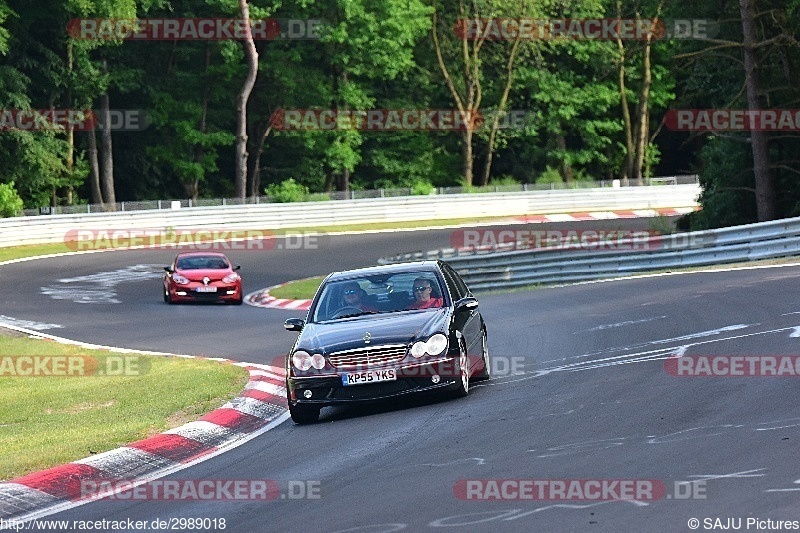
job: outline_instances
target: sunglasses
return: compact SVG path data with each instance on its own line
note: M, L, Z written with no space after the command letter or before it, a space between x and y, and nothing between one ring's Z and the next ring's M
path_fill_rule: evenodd
M416 286L418 287L414 287L414 291L421 292L432 288L429 286Z
M358 289L352 289L348 290L345 290L343 294L346 295L351 295L359 293L361 291Z

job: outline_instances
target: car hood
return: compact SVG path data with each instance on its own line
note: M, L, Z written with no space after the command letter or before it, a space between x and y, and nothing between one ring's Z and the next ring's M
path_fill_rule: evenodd
M391 344L406 344L422 338L426 338L437 332L446 332L449 318L449 311L446 307L432 311L422 311L362 316L328 323L312 323L305 326L296 344L296 348L312 352L328 354L350 349ZM367 345L363 338L368 331L371 341Z

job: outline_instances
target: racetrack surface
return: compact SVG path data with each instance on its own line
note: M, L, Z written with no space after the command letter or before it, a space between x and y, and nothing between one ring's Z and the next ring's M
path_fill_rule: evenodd
M47 517L52 520L142 520L192 518L225 519L225 531L413 531L458 527L472 531L689 531L688 519L699 518L701 527L741 519L742 530L750 520L799 520L800 468L796 460L800 426L798 377L675 377L665 370L664 359L672 355L797 355L800 307L785 295L798 291L800 267L790 267L652 277L479 296L489 330L489 346L498 372L490 382L475 383L468 397L460 400L418 399L373 406L325 408L318 424L298 427L289 421L227 453L174 474L168 480L276 480L284 497L271 501L97 501ZM45 259L3 266L0 271L7 288L0 297L1 315L59 326L46 332L73 339L123 347L225 357L256 363L271 363L286 352L294 337L282 329L282 321L298 312L218 305L168 306L161 301L159 266L168 264L174 252L139 250ZM246 292L294 279L373 263L380 255L448 246L450 230L325 237L318 249L230 253L231 260L241 263ZM649 481L667 490L662 498L624 501L550 499L493 501L462 499L466 482L486 479L612 482L616 480ZM320 497L293 499L301 482ZM113 287L113 297L103 296L97 287Z

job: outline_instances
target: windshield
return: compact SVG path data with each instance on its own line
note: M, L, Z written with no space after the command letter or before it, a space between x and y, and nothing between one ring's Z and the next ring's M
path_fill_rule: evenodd
M327 283L323 289L311 320L313 322L321 322L371 314L388 313L416 309L439 308L445 304L440 283L434 273L415 271L335 281Z
M179 258L177 262L176 268L180 270L218 269L225 269L229 268L228 262L223 258L216 256L197 256L193 257L187 257Z

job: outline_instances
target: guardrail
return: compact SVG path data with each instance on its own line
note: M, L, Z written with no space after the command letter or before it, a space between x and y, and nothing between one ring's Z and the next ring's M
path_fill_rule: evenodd
M114 204L85 204L66 206L49 206L36 209L25 209L22 214L26 216L68 214L83 214L151 210L168 210L180 208L187 208L263 204L274 203L274 199L269 196L257 196L244 198L201 198L197 200L186 199L178 200L153 200L118 202ZM598 181L579 181L539 184L490 185L480 187L438 187L431 194L445 195L471 193L476 194L549 190L581 189L615 187L620 187L620 180L600 180ZM409 188L372 189L310 193L305 196L304 201L332 201L374 198L392 198L415 195L414 189ZM698 175L678 175L676 176L648 178L646 185L679 184L698 184ZM637 186L635 182L630 182L625 186Z
M462 275L469 286L476 292L491 289L596 280L649 271L740 262L800 255L800 217L793 218L721 229L636 238L635 231L632 238L615 241L551 242L549 247L533 247L531 241L517 241L487 248L451 249L413 252L379 260L380 265L405 261L441 258L447 261ZM606 249L611 245L618 249Z
M632 187L475 194L463 194L344 200L336 202L314 202L185 208L149 211L38 216L0 219L0 247L31 244L63 242L71 232L82 230L151 230L156 229L189 230L205 229L226 230L277 230L316 227L334 227L349 224L374 224L378 223L489 217L507 217L566 212L695 208L700 188L696 183L650 187Z

